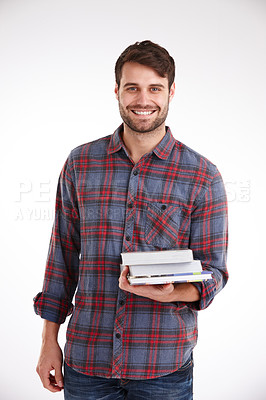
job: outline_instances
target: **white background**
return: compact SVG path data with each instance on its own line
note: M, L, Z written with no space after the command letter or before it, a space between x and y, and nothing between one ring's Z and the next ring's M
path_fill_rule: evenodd
M64 394L53 394L43 389L35 372L41 341L42 320L33 313L32 298L41 288L52 223L56 185L61 168L71 149L81 144L113 132L121 122L114 94L114 64L119 55L128 45L141 40L149 39L167 48L176 61L176 96L170 106L168 121L175 137L205 156L217 165L224 179L228 193L230 241L228 263L230 278L228 285L216 298L210 307L199 314L199 341L194 353L195 359L194 388L195 400L266 400L265 362L266 354L265 275L265 140L266 2L262 0L145 0L100 0L96 1L82 0L0 0L0 58L1 202L1 265L0 398L4 400L27 400L62 399ZM61 329L60 342L63 347L66 324Z

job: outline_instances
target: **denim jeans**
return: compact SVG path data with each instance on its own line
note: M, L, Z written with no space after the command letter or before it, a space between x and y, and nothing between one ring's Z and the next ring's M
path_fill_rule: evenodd
M110 379L92 376L88 376L77 372L65 364L64 381L64 392L65 400L143 400L193 400L193 359L191 358L182 368L171 374L153 379L139 380L117 379L110 378Z

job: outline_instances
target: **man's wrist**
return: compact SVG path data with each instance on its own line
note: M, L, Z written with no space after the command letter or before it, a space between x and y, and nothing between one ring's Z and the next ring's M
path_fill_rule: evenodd
M57 343L59 329L61 325L47 320L45 320L44 323L42 335L42 340L43 344L52 343Z

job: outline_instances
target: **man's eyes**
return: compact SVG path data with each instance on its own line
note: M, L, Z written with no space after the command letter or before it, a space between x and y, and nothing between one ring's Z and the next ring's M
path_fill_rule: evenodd
M161 89L157 87L151 87L150 90L152 92L159 92ZM134 92L138 90L138 88L136 87L128 87L128 88L127 90L131 92Z

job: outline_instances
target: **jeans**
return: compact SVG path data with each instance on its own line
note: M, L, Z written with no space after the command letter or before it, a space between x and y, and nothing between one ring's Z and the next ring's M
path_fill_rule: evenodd
M193 360L191 356L188 362L176 372L154 379L136 380L105 378L90 376L77 372L65 364L64 381L64 392L65 400L150 400L193 400Z

